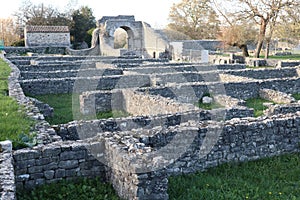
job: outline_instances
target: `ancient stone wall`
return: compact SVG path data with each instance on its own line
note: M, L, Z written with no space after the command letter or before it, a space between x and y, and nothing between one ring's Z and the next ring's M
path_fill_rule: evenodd
M245 108L243 99L258 97L261 89L271 89L277 92L299 93L299 77L275 78L263 80L229 81L225 83L215 82L191 82L161 86L147 87L154 83L150 75L132 74L124 76L104 76L102 82L97 79L87 84L91 87L85 87L86 77L78 78L19 80L21 73L17 67L8 61L13 69L9 82L9 93L28 109L29 114L37 121L38 145L34 147L13 151L10 159L14 159L13 165L14 173L10 173L8 179L15 180L17 189L23 188L27 189L43 184L64 179L73 179L79 177L99 177L104 181L111 182L120 197L127 199L168 199L168 176L196 172L228 162L240 162L293 152L299 152L300 131L300 114L298 104L292 105L280 105L280 114L276 115L254 118L252 109ZM25 92L33 91L40 94L43 89L46 93L53 92L61 93L73 91L75 80L79 80L78 91L90 91L83 94L85 99L94 106L108 100L112 106L110 99L114 91L94 91L94 88L117 88L123 82L122 88L140 86L137 93L127 93L130 97L137 98L130 107L138 109L137 101L149 104L149 110L153 109L158 99L164 106L175 101L183 103L194 103L204 95L215 91L220 92L223 104L234 107L209 111L188 109L184 112L150 116L133 116L125 118L84 121L74 121L67 124L50 127L37 108L33 106L32 101L24 95L21 84ZM144 77L140 83L148 83L145 85L133 85L134 80L141 80L140 77ZM0 167L0 179L2 180L7 173ZM47 62L39 59L39 66L45 66ZM164 97L148 98L152 95L159 95ZM1 181L0 186L1 195L4 187ZM194 92L194 98L189 91L191 87ZM63 65L63 60L58 65ZM178 75L173 77L178 80ZM167 103L166 98L171 98ZM208 67L202 71L208 71ZM190 73L192 77L196 73ZM273 114L277 114L275 109Z
M24 149L13 152L15 175L16 185L17 189L31 189L39 185L53 182L64 179L68 180L77 177L87 177L91 178L98 177L104 181L106 180L105 169L105 165L97 160L93 155L91 155L87 149L88 145L87 143L77 142L65 142L64 143L58 142L43 146L38 146L31 149Z
M0 143L0 199L14 200L15 198L16 189L15 182L14 169L12 151L12 143L9 141L3 141L1 142Z
M224 73L232 75L237 76L255 79L269 79L282 78L293 77L298 76L297 71L298 70L294 67L289 67L285 68L281 68L277 69L278 68L267 69L269 68L261 69L256 69L238 70L232 70L224 72Z
M276 103L283 104L289 104L295 102L295 99L290 95L286 94L286 93L273 90L269 89L261 89L259 92L259 96L264 99L272 101Z
M6 54L8 54L15 55L13 54L20 55L25 54L29 52L33 53L44 54L66 54L66 48L64 47L4 47L4 50Z

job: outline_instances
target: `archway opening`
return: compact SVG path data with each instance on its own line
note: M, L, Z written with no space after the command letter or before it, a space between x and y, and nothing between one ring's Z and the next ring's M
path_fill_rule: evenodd
M114 49L128 49L128 36L127 31L122 28L117 28L115 32L114 33Z

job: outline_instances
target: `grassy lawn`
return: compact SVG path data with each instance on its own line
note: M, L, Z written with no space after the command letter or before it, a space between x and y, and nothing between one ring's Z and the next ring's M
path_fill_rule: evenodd
M275 56L276 55L269 56L270 59L274 59L287 60L287 59L294 60L300 60L300 54L291 54L293 55L289 55Z
M64 180L57 183L47 184L38 187L31 191L25 190L17 192L17 199L24 200L93 200L119 200L119 198L110 184L105 184L100 181L96 179L79 179L75 181L66 181Z
M16 100L8 96L8 89L7 80L11 70L9 66L2 60L0 60L0 141L7 140L12 140L14 149L21 148L26 146L30 146L35 144L34 135L30 135L30 128L33 126L34 122L27 117L24 108L17 103Z
M237 164L225 164L202 173L198 173L190 175L184 175L170 178L168 192L171 200L183 200L181 199L196 200L202 199L211 200L240 200L244 199L267 200L296 200L300 199L300 180L299 176L300 172L300 154L294 154L277 157Z
M296 94L293 94L292 97L293 97L297 100L300 100L300 93Z
M92 116L85 116L80 113L79 108L79 99L78 95L66 94L49 94L45 95L31 96L43 102L48 104L52 107L54 108L54 112L53 117L49 117L45 119L52 125L57 124L62 124L67 123L74 120L83 119L87 120L96 118ZM108 112L102 112L96 113L96 117L98 119L104 119L113 117L116 118L121 117L125 117L129 116L129 114L122 111L110 111ZM72 103L74 103L73 107L74 111L72 109Z
M260 98L249 98L251 99L247 99L246 102L247 107L255 109L254 110L254 116L256 117L261 116L263 115L263 111L269 107L264 106L263 103L271 103L273 102Z

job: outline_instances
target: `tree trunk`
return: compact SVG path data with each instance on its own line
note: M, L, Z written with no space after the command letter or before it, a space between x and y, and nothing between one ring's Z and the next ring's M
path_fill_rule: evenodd
M262 48L265 37L266 30L267 24L268 21L266 19L262 18L261 17L261 22L259 34L258 41L255 53L255 57L258 58L259 58L260 53Z
M248 49L246 44L243 44L238 47L242 50L242 52L244 57L249 57Z
M268 59L269 55L270 41L269 37L266 41L266 45L265 54L265 59Z

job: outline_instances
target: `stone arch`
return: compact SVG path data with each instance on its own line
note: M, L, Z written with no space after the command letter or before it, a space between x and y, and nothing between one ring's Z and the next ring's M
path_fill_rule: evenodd
M165 50L165 47L168 46L168 41L165 40L157 33L146 23L139 21L135 21L134 16L128 15L130 16L124 15L117 16L105 16L100 19L97 23L97 25L100 30L99 38L100 40L100 49L101 55L108 56L118 56L122 55L122 49L114 49L114 34L117 29L121 28L127 32L128 38L128 50L132 56L133 53L138 56L142 56L151 58L153 52L154 46L158 47L160 46L164 47L156 54L158 55ZM148 37L145 36L146 31Z
M121 28L126 31L128 37L127 38L128 50L133 50L134 48L134 36L135 38L133 30L129 27L127 26L121 26L118 28Z

